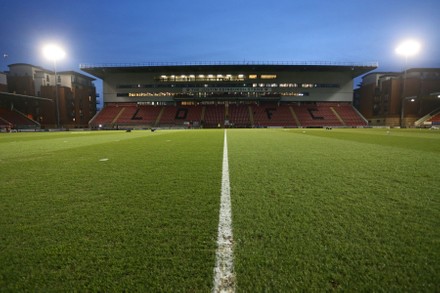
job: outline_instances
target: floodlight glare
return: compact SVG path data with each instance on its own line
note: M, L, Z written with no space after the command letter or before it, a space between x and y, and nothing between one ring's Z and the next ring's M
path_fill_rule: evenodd
M43 49L43 53L46 58L50 60L56 61L64 58L66 54L65 51L58 46L53 44L48 44L50 45L46 45Z
M420 43L414 40L406 40L398 46L395 50L396 53L400 55L406 56L406 57L415 55L419 52L421 47Z

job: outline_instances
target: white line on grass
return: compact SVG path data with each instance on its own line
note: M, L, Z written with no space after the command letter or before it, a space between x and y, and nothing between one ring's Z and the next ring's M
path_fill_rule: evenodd
M235 277L233 265L233 239L232 228L231 205L230 191L229 170L228 158L227 133L225 129L224 136L223 163L222 168L222 178L221 197L219 219L218 233L216 257L216 264L214 270L214 286L212 292L235 292Z

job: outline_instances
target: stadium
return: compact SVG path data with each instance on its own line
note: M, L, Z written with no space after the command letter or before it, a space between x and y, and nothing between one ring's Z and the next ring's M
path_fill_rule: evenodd
M90 121L89 125L93 128L146 127L201 127L205 128L226 127L347 127L366 126L368 121L352 106L353 96L353 79L377 68L377 64L356 65L352 64L311 63L263 62L218 62L206 63L201 62L188 64L154 63L122 66L118 65L80 65L81 70L103 80L104 102L104 109Z
M353 79L374 69L377 65L331 64L162 64L152 63L141 65L80 66L84 71L103 80L104 108L88 121L91 129L65 131L25 131L0 134L0 165L2 169L0 212L0 292L52 292L270 292L323 291L440 292L439 201L440 132L432 128L369 128L366 120L353 106ZM84 96L83 107L89 107L88 91ZM8 103L16 97L12 94L4 97Z

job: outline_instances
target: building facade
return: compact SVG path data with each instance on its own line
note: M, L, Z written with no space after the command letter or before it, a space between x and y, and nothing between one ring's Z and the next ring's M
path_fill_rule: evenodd
M402 72L376 72L370 73L364 76L360 87L355 93L354 104L357 108L368 121L371 126L409 127L420 126L418 121L427 115L436 111L440 110L440 68L413 68Z
M207 63L170 65L161 63L147 65L121 66L106 65L102 66L82 65L81 69L103 80L104 103L131 102L162 103L174 103L178 101L198 102L205 101L251 101L274 100L281 102L304 102L336 101L352 102L353 78L377 68L376 63L363 66L351 65L314 64L310 65L305 64L247 63L225 64Z
M3 107L16 110L27 115L31 119L37 122L44 128L60 127L67 128L82 128L88 126L88 122L96 113L96 90L93 83L94 79L81 73L70 71L56 72L29 64L10 64L7 74L7 90L10 95L3 95L1 102Z
M0 73L0 92L6 92L8 90L7 85L7 75L5 73L1 72Z

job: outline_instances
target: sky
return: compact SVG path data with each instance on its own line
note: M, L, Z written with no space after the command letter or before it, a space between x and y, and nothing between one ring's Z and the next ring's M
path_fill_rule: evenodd
M319 62L350 62L358 64L379 62L378 71L401 71L406 67L440 67L440 0L312 0L303 1L291 0L225 0L221 1L199 0L180 1L176 0L101 0L78 1L52 0L0 0L0 50L1 56L0 71L5 71L10 63L28 63L49 69L53 68L53 63L43 57L42 48L46 43L56 43L66 51L66 58L57 62L57 69L80 71L79 64L118 64L156 62L227 61L266 61ZM395 53L395 49L404 39L417 39L421 44L421 52L405 62L405 58ZM101 87L99 79L96 83L98 91Z

